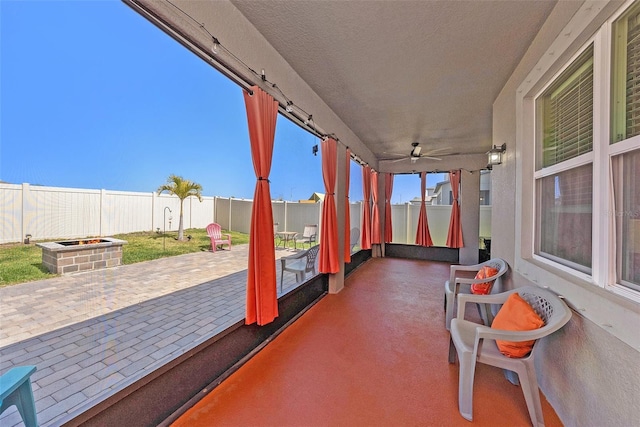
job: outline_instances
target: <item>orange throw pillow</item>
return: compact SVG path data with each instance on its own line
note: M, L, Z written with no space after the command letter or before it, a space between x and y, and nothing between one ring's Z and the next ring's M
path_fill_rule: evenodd
M485 283L471 284L471 292L474 294L488 294L492 286L492 282L487 282ZM487 266L483 266L478 272L475 277L475 279L483 279L494 276L498 273L497 269Z
M528 303L518 294L511 294L497 314L490 328L496 329L514 331L525 331L538 329L544 325L544 322ZM519 342L515 342L496 340L497 345L502 354L509 357L516 358L524 357L531 352L535 340Z

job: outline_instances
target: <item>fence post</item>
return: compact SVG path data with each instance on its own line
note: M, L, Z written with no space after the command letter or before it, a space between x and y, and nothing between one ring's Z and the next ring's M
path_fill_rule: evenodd
M101 189L100 194L100 204L99 208L100 212L100 222L99 229L100 235L101 237L105 235L103 227L105 214L104 213L104 201L106 193L106 189Z
M25 217L27 207L26 205L27 195L30 191L29 184L27 183L22 183L21 206L21 233L20 240L24 239L27 233ZM36 235L35 230L29 234Z
M285 231L289 230L287 223L288 219L288 209L287 202L285 199L284 204L284 226L283 231Z
M231 231L232 231L232 224L231 220L232 216L232 198L230 195L229 200L229 207L228 226L228 230Z
M218 196L214 196L213 199L212 216L212 220L211 222L217 223L216 219Z
M151 213L151 226L150 228L152 232L154 231L155 219L156 198L156 192L151 192L152 196Z
M409 244L410 243L411 243L409 239L410 239L409 235L410 231L410 204L409 202L405 202L405 243Z

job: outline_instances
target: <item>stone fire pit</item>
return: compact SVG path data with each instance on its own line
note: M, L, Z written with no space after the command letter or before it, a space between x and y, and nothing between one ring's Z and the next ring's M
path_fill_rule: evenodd
M117 266L122 264L122 246L128 242L117 239L103 237L105 238L83 239L54 242L37 243L36 245L42 248L42 260L43 264L51 273L62 274Z

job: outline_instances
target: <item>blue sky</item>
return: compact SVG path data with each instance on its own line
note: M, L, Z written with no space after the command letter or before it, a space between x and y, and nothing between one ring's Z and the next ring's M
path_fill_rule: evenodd
M92 1L24 1L0 0L0 180L12 183L30 183L50 186L148 192L156 190L172 173L202 184L204 196L252 198L255 184L249 146L244 101L239 87L118 0ZM289 200L307 199L314 191L324 192L321 170L321 156L312 156L312 147L320 141L283 117L278 116L271 180L271 197ZM395 178L393 203L404 202L419 195L419 180L415 174ZM362 196L360 168L352 162L351 201L361 200ZM441 176L433 176L428 181L432 186Z

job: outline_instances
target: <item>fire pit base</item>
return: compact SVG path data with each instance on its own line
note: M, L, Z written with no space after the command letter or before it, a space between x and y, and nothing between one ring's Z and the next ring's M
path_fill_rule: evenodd
M117 266L122 264L122 247L127 241L111 238L96 238L94 239L83 239L55 242L37 243L36 245L42 248L42 262L49 272L57 274L63 274L104 268Z

